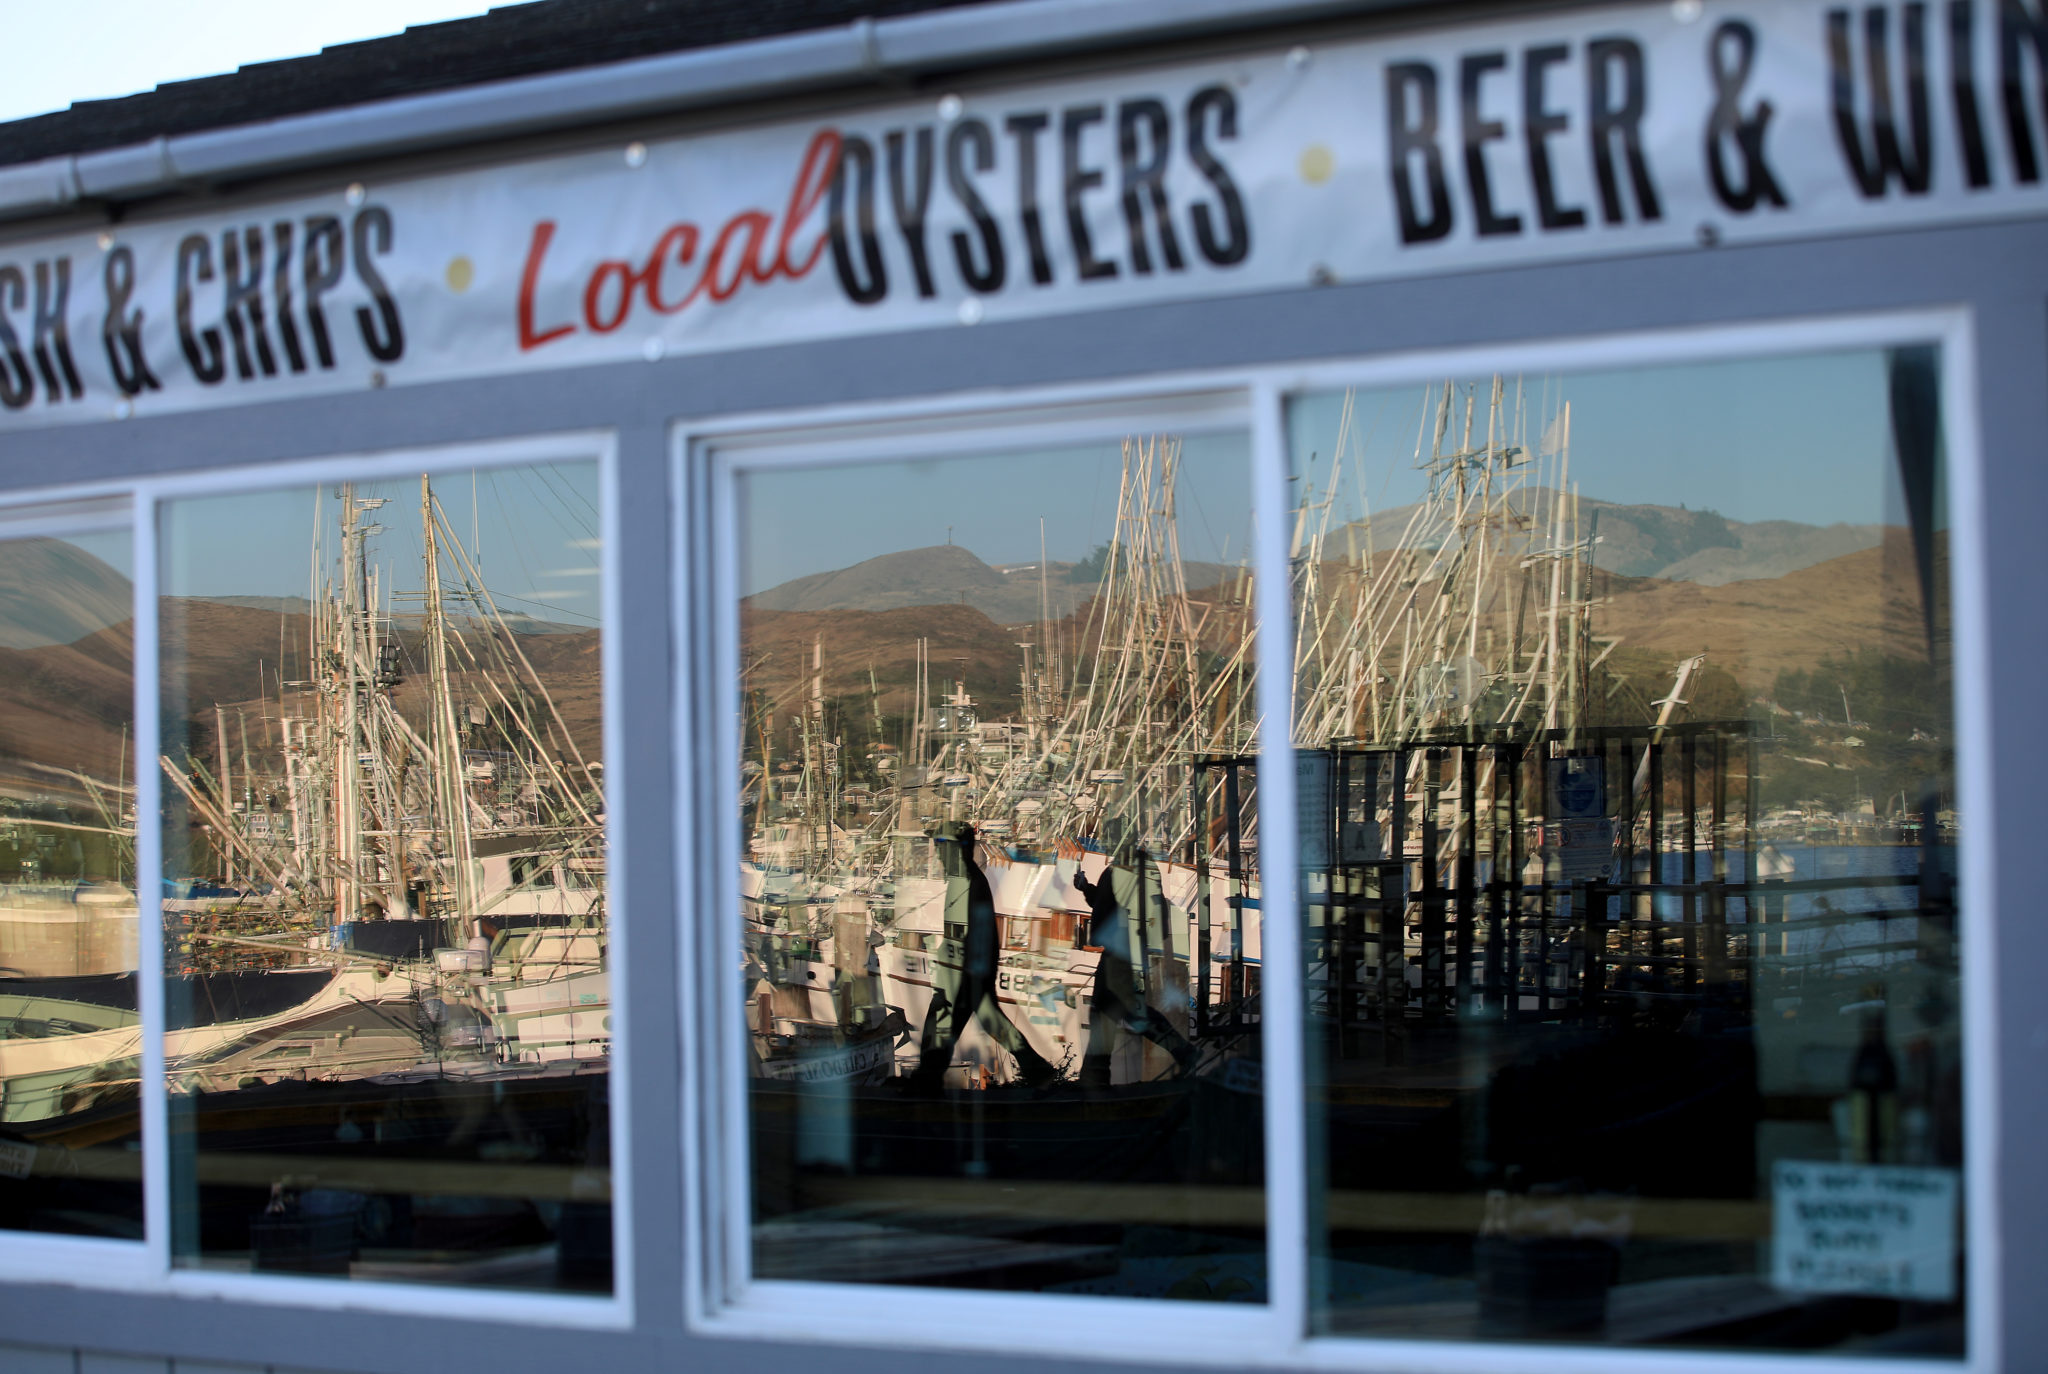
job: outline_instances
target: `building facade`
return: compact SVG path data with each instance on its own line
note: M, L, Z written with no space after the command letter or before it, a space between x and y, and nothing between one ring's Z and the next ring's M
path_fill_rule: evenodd
M2040 1360L2048 949L2031 911L2038 695L2048 412L2048 10L2035 1L1418 5L1329 0L701 6L548 1L0 127L0 1369L350 1371L844 1367L2028 1370Z

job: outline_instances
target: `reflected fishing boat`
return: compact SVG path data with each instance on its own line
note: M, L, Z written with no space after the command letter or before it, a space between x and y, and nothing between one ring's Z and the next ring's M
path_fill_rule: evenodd
M340 1248L344 1271L363 1249L433 1249L418 1231L387 1224L392 1206L424 1215L452 1199L501 1197L480 1212L525 1218L500 1238L442 1239L464 1254L549 1241L548 1215L608 1199L606 1088L611 1036L602 765L595 755L597 634L506 614L426 476L418 484L419 591L400 591L376 551L374 513L391 501L348 484L316 494L309 599L166 597L161 610L168 671L192 709L167 718L160 766L166 810L164 1063L176 1145L200 1188L183 1247L214 1262L333 1269L333 1247L315 1264L277 1240L308 1207L355 1218L355 1241ZM0 1130L30 1148L36 1177L136 1176L138 1160L93 1147L135 1137L141 1043L134 978L95 970L38 979L0 1005L16 1029L0 1042ZM111 967L133 969L133 894L126 908L86 891L73 904L109 908L85 949L125 916L129 949ZM19 1030L38 1016L73 1033L28 1040ZM297 643L302 671L279 670L289 643ZM544 1166L562 1181L529 1180L521 1169ZM244 684L233 681L236 660L255 669ZM274 652L260 655L266 618Z
M928 644L920 640L907 740L874 740L855 785L845 745L827 730L824 639L813 639L799 696L795 758L775 759L774 693L747 685L758 706L743 767L743 804L754 824L741 885L757 1058L766 1065L791 1052L799 1024L814 1052L843 1058L842 1042L885 1022L903 1027L885 1069L872 1051L861 1057L864 1077L913 1078L956 1091L1080 1081L1084 1071L1118 1085L1201 1072L1190 1054L1160 1064L1154 1039L1187 1035L1199 983L1208 1013L1240 1020L1257 965L1256 921L1243 918L1257 895L1250 813L1240 804L1229 820L1239 875L1223 855L1204 856L1187 797L1206 788L1223 805L1221 779L1203 780L1205 754L1249 746L1256 730L1239 708L1250 686L1248 617L1240 592L1229 606L1196 604L1179 559L1175 498L1179 444L1163 439L1125 446L1116 526L1093 598L1056 625L1046 563L1038 565L1041 619L1024 649L1016 719L988 720L961 679L934 697ZM1084 641L1069 680L1060 643ZM1119 1012L1105 1011L1105 979L1120 988ZM842 799L856 784L868 818ZM930 1062L936 1040L951 1057L941 1070Z
M178 974L258 968L329 967L364 1021L333 1030L346 1040L398 1022L410 1027L416 1044L381 1061L343 1046L316 1047L291 1069L307 1079L361 1076L367 1072L603 1059L608 1044L602 765L584 754L590 731L571 728L541 672L422 476L418 490L423 591L391 592L370 545L383 528L367 518L388 501L341 485L335 573L318 581L304 625L310 646L305 679L276 682L274 748L251 754L244 713L238 768L224 708L216 705L211 759L195 731L170 745L160 765L194 853L212 853L224 870L223 888L164 900L167 954ZM172 1048L166 1062L175 1082L213 1059L189 1058ZM178 1032L189 1010L173 984L171 1025ZM593 656L596 635L586 634L572 651ZM419 602L416 615L391 610L399 599ZM194 612L174 603L166 618ZM316 539L314 568L327 564Z
M1877 610L1914 599L1884 588L1888 527L1736 526L1715 513L1581 498L1573 473L1570 406L1543 409L1497 378L1427 391L1415 434L1420 500L1378 513L1358 502L1353 399L1345 396L1328 465L1298 454L1290 529L1290 713L1297 898L1321 1229L1333 1292L1371 1287L1422 1262L1480 1273L1437 1286L1461 1316L1541 1325L1543 1255L1560 1255L1571 1321L1601 1319L1619 1247L1756 1296L1738 1258L1685 1251L1691 1216L1656 1199L1707 1199L1715 1228L1753 1236L1759 1139L1833 1110L1810 1066L1847 1049L1834 1018L1869 1017L1874 981L1933 1006L1953 967L1954 896L1941 851L1832 849L1849 870L1779 868L1812 829L1795 765L1845 774L1883 749L1897 835L1936 758L1939 711L1885 696L1933 677L1929 645L1893 631L1863 673L1889 724L1782 746L1775 701L1839 670L1803 630L1757 644L1741 618L1704 653L1668 603L1802 602L1804 584L1870 583ZM902 551L768 588L740 603L742 997L748 1028L757 1275L1220 1300L1261 1292L1263 943L1258 690L1249 570L1181 559L1179 444L1128 440L1115 456L1116 524L1085 564L984 565L951 545ZM747 528L764 538L809 490L750 475ZM881 490L922 494L932 474L909 467ZM1025 575L1037 584L1038 619L1020 615ZM1054 577L1083 583L1055 616ZM1599 1222L1566 1245L1552 1229Z
M1258 875L1247 583L1240 569L1204 563L1194 593L1178 548L1182 444L1158 437L1113 450L1116 523L1085 567L1037 563L995 572L953 545L885 557L833 578L835 588L873 585L883 624L848 616L847 637L883 629L905 647L893 667L777 593L742 606L744 741L739 767L747 852L739 877L744 936L740 970L752 1058L749 1087L757 1275L1048 1289L1116 1281L1129 1220L1114 1207L1088 1218L1109 1188L1184 1239L1203 1193L1235 1189L1235 1213L1202 1247L1247 1254L1257 1250L1264 1142L1258 1107ZM1003 660L946 666L950 640L981 633L982 610L917 603L922 586L969 579L1011 617ZM949 1183L1002 1189L984 1198Z

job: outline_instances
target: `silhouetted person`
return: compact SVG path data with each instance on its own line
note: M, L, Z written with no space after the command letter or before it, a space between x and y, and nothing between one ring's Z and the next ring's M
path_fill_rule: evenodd
M1147 1006L1137 991L1131 945L1124 912L1115 896L1111 871L1090 883L1084 869L1076 868L1074 886L1089 903L1092 939L1101 948L1093 990L1088 1042L1079 1080L1083 1086L1108 1087L1111 1080L1111 1059L1119 1030L1146 1038L1172 1055L1179 1070L1185 1073L1195 1058L1195 1048L1161 1015Z
M959 1039L970 1021L978 1019L985 1033L1015 1058L1024 1081L1035 1087L1055 1081L1059 1072L1030 1045L1023 1032L1005 1015L997 1000L998 920L989 883L972 856L976 833L970 824L955 821L942 825L935 836L947 878L947 917L964 906L963 961L955 985L947 988L951 970L939 960L932 961L934 992L921 1037L920 1063L912 1078L913 1089L935 1093L941 1086Z

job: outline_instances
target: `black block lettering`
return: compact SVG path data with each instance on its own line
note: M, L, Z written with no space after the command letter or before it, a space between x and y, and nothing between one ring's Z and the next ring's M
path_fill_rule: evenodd
M1215 140L1234 141L1237 136L1237 108L1234 94L1227 86L1213 85L1198 89L1190 99L1186 115L1189 158L1214 189L1224 224L1224 234L1217 233L1211 205L1199 202L1192 207L1191 220L1197 249L1214 266L1233 266L1246 260L1250 247L1250 228L1243 198L1227 168L1211 147L1209 128L1212 112L1215 118Z
M1404 244L1442 239L1451 232L1454 221L1438 139L1439 123L1438 81L1435 69L1427 63L1389 64L1385 74L1389 147L1388 162ZM1418 214L1410 159L1420 154L1429 203L1427 218Z
M1951 96L1969 186L1981 189L1991 184L1991 175L1977 93L1973 60L1974 38L1974 0L1950 0L1948 11Z
M371 296L375 308L358 306L355 314L366 349L377 361L394 362L403 356L404 336L398 308L374 261L374 255L388 253L392 248L393 224L387 208L370 204L357 213L351 227L351 249L355 273Z
M291 267L294 230L290 221L279 220L273 226L273 276L272 289L279 332L291 371L296 374L306 372L307 366L292 305Z
M1498 214L1494 207L1484 144L1505 138L1504 121L1483 119L1480 110L1481 83L1486 74L1506 68L1506 54L1497 51L1465 55L1460 62L1461 129L1466 177L1474 208L1477 231L1482 237L1519 233L1523 225L1519 216Z
M885 298L888 288L886 266L875 223L874 152L866 139L850 135L843 138L839 162L829 194L828 209L835 270L843 292L856 305L871 305ZM849 233L846 210L848 177L854 178L854 231ZM860 246L860 263L865 269L865 280L856 264L852 239L857 234Z
M210 244L205 235L193 234L181 240L176 257L174 309L181 350L196 379L207 386L219 383L225 377L225 358L219 329L211 326L195 331L192 321L192 282L211 282L214 278Z
M20 269L12 264L0 265L0 404L9 409L19 409L32 402L35 391L35 381L12 321L11 312L21 310L27 303L26 280Z
M1096 258L1088 227L1083 199L1084 193L1102 185L1105 173L1100 169L1083 166L1081 156L1082 132L1090 125L1102 122L1105 114L1103 104L1069 107L1062 112L1061 129L1064 204L1067 224L1080 278L1084 281L1114 278L1118 272L1117 264Z
M54 262L38 261L34 267L35 294L32 329L32 352L46 388L46 400L55 404L65 395L74 400L82 398L83 388L75 366L68 338L68 298L70 279L70 258L58 257Z
M1708 119L1704 149L1711 183L1720 202L1734 213L1750 214L1761 201L1781 208L1789 204L1768 163L1766 143L1774 107L1768 98L1757 99L1746 110L1743 104L1744 90L1754 63L1758 40L1753 26L1740 19L1721 21L1709 42L1707 66L1718 93Z
M306 221L301 263L307 323L319 365L324 369L333 369L336 363L321 298L340 282L345 266L344 236L339 220L330 216L314 216Z
M1008 116L1003 127L1012 135L1018 151L1018 201L1034 282L1039 285L1052 284L1053 274L1045 243L1038 194L1038 136L1049 127L1049 116L1041 111Z
M107 305L102 327L103 344L116 385L124 395L132 397L145 390L161 389L161 384L147 364L143 342L144 315L140 307L130 311L129 304L136 283L133 251L127 244L119 244L108 251L103 269L103 286Z
M1587 222L1584 209L1560 205L1557 198L1547 138L1568 128L1567 115L1546 108L1545 87L1547 69L1569 60L1569 48L1562 44L1533 47L1524 53L1524 137L1541 226L1546 230L1582 227Z
M1620 38L1593 39L1587 46L1589 128L1594 166L1606 223L1623 223L1626 215L1613 158L1613 139L1619 135L1627 162L1639 218L1647 222L1661 219L1661 208L1643 150L1641 128L1647 105L1646 69L1642 47L1634 39ZM1617 75L1621 86L1618 95L1614 88Z
M1170 115L1165 105L1155 98L1142 98L1121 102L1118 112L1118 125L1122 202L1130 248L1132 271L1147 275L1153 270L1145 223L1145 206L1149 202L1159 236L1162 257L1168 270L1183 271L1185 264L1172 219L1164 179L1171 152ZM1140 151L1142 129L1145 152Z
M276 376L277 368L265 324L263 300L263 234L259 226L249 226L244 230L223 230L221 246L221 267L225 288L223 316L232 341L238 377L247 381L255 375L244 330L244 315L253 338L256 358L264 376ZM246 274L241 263L245 244L248 262Z
M1894 175L1908 194L1925 194L1930 186L1933 156L1925 64L1926 5L1916 0L1904 6L1902 35L1905 53L1907 114L1913 147L1909 157L1894 120L1888 27L1889 9L1884 3L1866 7L1864 20L1866 78L1869 86L1870 148L1856 121L1856 93L1851 38L1851 12L1843 8L1827 12L1827 31L1834 123L1841 152L1860 191L1867 198L1883 198Z
M933 132L928 125L916 129L914 170L908 179L905 173L905 136L902 130L891 130L884 136L892 202L897 225L908 249L920 297L929 298L936 294L929 263L925 230L934 174Z
M2048 121L2048 4L2035 3L2031 10L2023 0L2000 0L2000 52L2002 100L2017 178L2024 183L2038 182L2041 172L2025 106L2022 78L2021 47L2023 41L2032 45L2036 78L2041 87L2043 121Z
M974 171L985 172L994 166L994 135L986 122L977 118L961 118L949 132L946 145L946 171L949 190L967 213L980 240L985 266L975 264L972 242L966 232L957 229L949 236L959 271L969 288L982 294L1001 290L1005 276L1005 251L1000 231L970 176L964 156L971 146Z

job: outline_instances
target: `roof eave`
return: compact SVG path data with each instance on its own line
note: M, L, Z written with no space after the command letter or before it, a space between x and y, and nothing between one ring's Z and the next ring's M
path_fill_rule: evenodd
M0 167L0 221L63 213L82 202L117 204L187 188L735 102L896 80L935 70L957 69L1398 7L1402 0L1013 0L847 25L444 90L165 138L118 148Z

